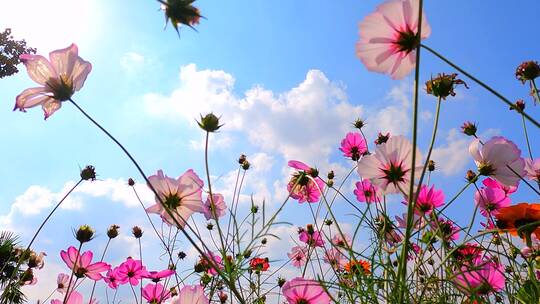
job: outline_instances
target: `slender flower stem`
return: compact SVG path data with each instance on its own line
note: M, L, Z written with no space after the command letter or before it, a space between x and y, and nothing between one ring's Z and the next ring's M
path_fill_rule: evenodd
M411 234L414 211L413 206L414 183L416 162L417 131L418 125L419 91L420 58L420 42L416 48L416 62L415 71L414 90L413 113L412 145L413 147L411 163L411 169L409 193L408 197L407 224L398 270L396 285L398 289L398 295L399 303L405 303L404 299L406 290L406 283L405 281L407 269L407 255L409 244L409 239ZM422 11L423 5L423 0L419 0L418 15L418 31L417 36L420 41L422 27L422 19L423 15Z
M111 134L89 115L72 99L68 99L82 114L104 133L119 147L135 166L140 174L144 179L151 191L155 194L156 198L164 208L164 209L173 220L177 227L182 227L170 209L166 206L156 190L150 182L148 178L138 163L124 146ZM197 244L185 229L180 229L186 238L194 247L204 259L208 262L210 266L214 268L219 275L232 290L240 303L245 303L240 293L235 286L231 286L232 284L225 274L212 259L208 258L202 249ZM187 222L182 216L178 215L184 223Z
M101 257L100 262L104 261L103 260L111 240L109 237L105 247ZM97 281L94 281L91 293L89 300L91 300L94 294Z
M531 148L530 144L527 130L526 125L525 118L522 114L522 123L525 137L527 145L529 156L532 161L533 159L533 157Z
M536 101L540 102L540 94L537 87L536 83L534 79L532 79L531 82L532 89L535 91L533 93L536 95L532 98L534 99L534 103L536 106Z
M475 82L503 101L510 107L514 108L514 104L511 101L489 86L475 77L464 70L431 48L423 44L419 45L427 50L451 66ZM523 116L537 127L540 128L540 123L523 111L522 114Z
M82 247L83 243L84 242L80 242L80 244L77 250L77 253L71 273L70 279L67 287L63 301L63 304L66 304L66 302L69 296L69 290L72 284L72 280L75 272L75 268L77 267L79 263L80 251Z

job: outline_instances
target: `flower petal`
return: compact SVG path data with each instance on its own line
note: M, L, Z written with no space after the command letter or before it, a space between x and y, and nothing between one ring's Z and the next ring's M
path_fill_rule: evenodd
M19 110L25 112L27 108L30 108L38 105L44 102L51 97L44 94L48 93L45 87L36 87L32 88L29 88L25 90L20 94L16 97L16 102L15 106L13 110Z
M40 55L23 54L19 57L21 61L26 66L28 74L32 80L44 86L50 78L57 78L57 74L53 67L48 60L44 57Z
M42 103L42 108L45 114L44 119L46 119L48 118L61 107L61 102L52 98L50 98L48 99Z

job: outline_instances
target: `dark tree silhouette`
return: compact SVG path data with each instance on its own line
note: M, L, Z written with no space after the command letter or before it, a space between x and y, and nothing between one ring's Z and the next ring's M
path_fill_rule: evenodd
M31 53L35 54L36 50L35 48L27 47L25 40L15 40L11 35L11 29L7 28L2 32L0 34L0 79L5 77L10 76L18 72L17 66L20 62L19 55L27 53Z

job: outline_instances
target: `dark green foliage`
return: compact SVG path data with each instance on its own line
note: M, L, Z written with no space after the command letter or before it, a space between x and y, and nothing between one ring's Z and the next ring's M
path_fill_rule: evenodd
M26 54L30 53L35 54L37 49L28 47L27 48L25 40L15 40L11 35L11 30L9 28L0 33L0 79L5 77L10 76L18 72L17 66L20 62L19 56L26 53Z

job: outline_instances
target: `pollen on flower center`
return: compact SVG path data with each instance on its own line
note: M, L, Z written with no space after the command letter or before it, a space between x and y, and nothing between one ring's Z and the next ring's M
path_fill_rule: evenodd
M66 75L60 75L59 78L51 78L46 82L46 86L51 90L53 94L53 98L60 101L64 101L69 100L74 93L73 80Z
M171 194L165 198L165 202L163 203L170 209L174 209L178 208L181 204L181 198L176 194Z
M414 33L411 29L407 27L406 29L397 32L397 37L394 43L396 46L398 52L405 52L405 54L407 54L414 50L418 45L420 43L420 39L419 38L418 33Z
M296 304L309 304L309 303L306 299L300 298L302 299L298 299L296 302Z

